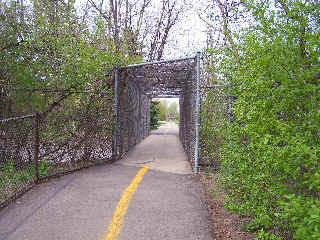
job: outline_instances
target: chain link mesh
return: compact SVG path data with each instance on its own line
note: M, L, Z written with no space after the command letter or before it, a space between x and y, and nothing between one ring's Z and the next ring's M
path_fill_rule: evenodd
M95 90L79 92L70 90L47 89L43 90L6 90L2 89L0 103L0 156L0 202L19 190L24 185L34 181L42 178L71 171L109 160L119 158L150 134L150 104L152 98L161 97L179 97L180 112L179 137L189 160L194 166L197 116L196 106L197 62L195 58L190 58L171 61L122 67L116 70L114 88L108 86L100 87Z
M213 69L209 67L205 69L202 75L201 82L201 109L200 116L201 120L200 135L200 147L201 151L200 162L203 168L208 167L216 169L220 169L220 157L222 146L225 140L222 136L225 136L224 131L226 130L227 122L232 122L234 118L232 110L232 103L234 98L228 94L228 89L233 87L227 85L224 79L220 79ZM203 61L205 66L211 66L215 65L211 61L210 55L204 55Z
M229 121L228 108L228 97L224 91L225 87L220 85L210 86L205 86L201 88L201 96L202 100L201 111L201 120L200 137L201 159L201 165L205 167L205 166L209 166L218 169L220 166L219 162L219 158L220 150L224 140L222 136L224 136L223 132L226 126L222 123Z
M0 203L12 196L26 185L42 178L64 173L110 160L112 159L113 113L113 90L107 87L98 91L80 92L48 90L44 91L12 90L7 92L6 96L1 98L0 131ZM21 117L14 117L39 109L39 114L24 115ZM35 140L38 134L39 141Z
M195 135L196 113L195 109L196 101L196 58L188 58L175 61L147 64L119 68L118 91L118 119L116 125L116 153L119 158L125 153L131 149L143 139L149 135L150 131L150 103L152 98L161 97L178 97L180 100L180 125L179 136L188 158L192 163L194 159L195 149Z

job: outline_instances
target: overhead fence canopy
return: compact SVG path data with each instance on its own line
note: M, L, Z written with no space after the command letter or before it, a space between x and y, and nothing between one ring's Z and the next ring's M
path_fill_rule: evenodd
M114 140L114 157L119 158L150 134L150 103L153 98L167 98L174 97L179 98L180 110L180 123L179 136L188 158L193 164L195 172L198 168L199 151L200 103L200 52L196 57L130 65L121 67L115 68L114 73L115 82L114 99L115 109Z

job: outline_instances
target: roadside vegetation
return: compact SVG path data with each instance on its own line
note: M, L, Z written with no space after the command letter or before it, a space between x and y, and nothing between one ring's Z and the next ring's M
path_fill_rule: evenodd
M258 239L273 240L287 239L308 240L320 239L320 135L319 131L320 115L320 8L318 1L261 1L249 0L233 5L227 2L214 1L218 10L211 18L212 25L220 25L225 44L207 50L209 65L208 71L211 75L212 84L224 84L224 91L211 90L203 104L202 117L206 123L202 125L201 134L204 157L209 158L215 171L219 172L219 179L228 197L226 207L230 210L244 216L249 216L253 218L246 229L257 233ZM225 107L225 113L221 114L218 103L227 98L232 107L234 118L231 123ZM241 19L245 19L247 23L238 24Z
M157 107L158 115L157 115L159 120L162 121L168 121L170 117L173 121L179 121L180 114L179 113L179 103L175 101L171 102L171 103L166 99L159 99L155 101L158 102Z
M151 100L150 111L150 124L151 130L154 130L159 129L157 128L161 126L161 121L159 121L159 115L160 111L159 106L160 102L158 101L153 100L152 102Z
M17 171L15 168L14 163L13 161L8 161L5 165L1 167L0 172L0 203L6 199L18 190L33 181L34 175L34 171L32 166L29 166L25 168L21 171Z
M17 168L13 160L8 160L0 169L0 203L6 200L6 199L25 187L26 187L34 182L35 176L34 165L31 163L21 169ZM51 169L55 167L54 164L47 161L41 161L39 167L39 175L42 177L46 177L50 175Z
M166 100L153 100L151 101L150 112L150 124L151 130L155 130L166 122L170 120L174 121L178 126L179 124L179 118L178 103L176 102L172 102L169 106ZM171 119L168 118L171 116Z

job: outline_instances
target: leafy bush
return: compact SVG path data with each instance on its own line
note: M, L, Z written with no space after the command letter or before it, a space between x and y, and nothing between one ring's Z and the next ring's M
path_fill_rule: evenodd
M53 168L55 167L56 163L50 163L50 162L46 160L43 160L39 162L39 176L42 177L46 177L50 175L50 167Z
M227 109L226 97L222 89L217 88L207 89L205 101L202 102L201 109L201 122L200 135L201 157L201 163L209 165L215 169L219 169L220 156L222 148L221 148L224 141L225 131L225 125L228 121L226 107Z
M158 125L159 117L159 111L160 113L159 106L160 102L158 101L151 101L150 110L150 126L152 130L157 129L159 124Z
M0 168L0 201L6 199L12 195L18 190L26 185L31 181L33 180L35 175L33 166L25 167L24 169L18 170L15 167L14 160L10 160Z
M246 7L254 19L254 24L241 32L238 36L232 35L236 41L217 50L210 50L219 60L216 64L217 75L235 87L225 91L237 98L233 103L234 122L225 124L225 131L220 138L225 140L218 151L222 166L221 174L229 196L228 208L241 214L255 217L254 222L249 225L249 230L259 230L259 239L305 239L319 239L320 223L319 219L320 205L320 166L319 162L320 142L319 128L320 116L320 55L319 14L320 6L312 1L279 1L281 5L276 5L271 1L246 1ZM219 132L214 124L211 137ZM215 144L213 137L210 144ZM210 142L209 136L205 139Z

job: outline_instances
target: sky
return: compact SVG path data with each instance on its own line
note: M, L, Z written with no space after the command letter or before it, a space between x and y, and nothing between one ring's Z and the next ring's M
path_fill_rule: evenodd
M206 32L207 28L204 22L199 18L198 14L201 4L199 0L191 0L192 6L186 13L182 20L177 24L173 28L169 37L169 42L165 50L164 59L172 59L188 57L196 56L196 54L199 50L201 52L205 49L206 45L207 36ZM179 98L162 98L160 99L156 99L161 101L166 100L169 105L173 102L179 103Z
M191 0L192 6L185 14L182 20L174 26L172 31L169 37L169 43L166 49L165 56L164 58L168 59L188 57L196 56L197 51L202 51L206 46L206 41L207 37L206 32L207 29L205 23L198 17L199 1L197 0Z
M196 52L205 50L206 44L207 36L206 32L207 28L204 22L198 17L199 10L203 4L201 4L201 0L185 0L190 2L190 8L181 16L181 21L174 25L169 35L168 39L168 43L165 48L164 53L163 59L166 60L179 58L190 57L196 56ZM161 100L166 100L169 104L169 105L173 102L179 102L179 98L162 98ZM86 0L76 0L76 6L86 2ZM155 4L159 3L161 1L153 0Z
M172 59L195 56L197 51L202 51L206 46L206 39L207 39L205 23L198 17L198 9L200 8L202 0L177 0L180 1L187 1L190 6L180 17L182 20L173 26L168 38L168 43L165 48L163 59L165 60ZM75 5L80 11L80 6L86 3L88 0L75 0ZM158 0L153 0L155 7L160 1ZM96 2L100 2L100 0L96 0Z

